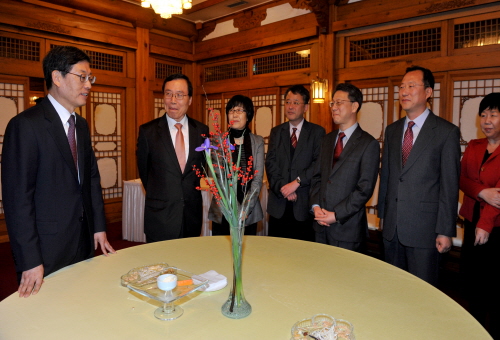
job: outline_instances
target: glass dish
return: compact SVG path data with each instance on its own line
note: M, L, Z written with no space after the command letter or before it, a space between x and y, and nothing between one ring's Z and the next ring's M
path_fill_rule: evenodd
M138 267L131 269L128 273L121 276L121 285L125 287L129 284L137 284L141 285L149 283L156 282L156 278L160 275L164 274L168 274L169 264L161 262L155 264Z
M128 283L127 288L149 298L159 301L163 303L163 307L158 308L155 312L155 316L161 320L173 320L179 317L183 314L183 308L174 305L174 301L186 296L208 285L208 280L199 281L195 284L192 278L194 274L175 267L168 267L159 271L158 271L155 277L150 276L147 280ZM168 291L164 291L158 288L157 281L157 277L165 273L177 275L177 286L173 289Z
M334 318L328 315L324 314L317 314L311 318L302 320L295 323L291 330L292 336L291 340L310 340L314 339L323 340L336 340L335 330L336 322Z

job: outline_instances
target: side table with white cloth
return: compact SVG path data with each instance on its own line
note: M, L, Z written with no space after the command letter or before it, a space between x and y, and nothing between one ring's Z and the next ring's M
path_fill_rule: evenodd
M135 242L146 242L146 238L144 232L144 218L145 196L145 191L143 187L141 179L135 179L133 180L123 181L123 196L122 219L122 229L123 239Z
M146 242L144 231L144 221L145 191L140 179L132 180L124 181L122 217L122 227L123 239L135 242ZM203 216L201 236L211 236L211 222L208 218L208 213L212 197L212 194L206 190L202 190L203 210ZM268 215L264 214L263 220L258 222L257 233L258 236L268 236ZM264 182L261 189L260 196L260 201L263 211L266 211L267 207L268 193L267 182Z

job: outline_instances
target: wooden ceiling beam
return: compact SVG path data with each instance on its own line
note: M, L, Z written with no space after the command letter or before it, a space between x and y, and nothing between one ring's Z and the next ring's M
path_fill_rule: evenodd
M454 10L466 8L498 2L498 0L468 0L458 1L442 0L438 1L424 0L406 0L403 2L396 0L387 1L383 0L366 0L354 3L347 6L336 7L338 21L332 21L332 31L334 32L379 24L428 15Z
M123 1L105 0L21 0L22 2L31 3L35 3L42 6L44 2L54 5L58 5L115 19L129 22L135 27L140 27L150 29L154 28L187 37L192 40L196 38L197 32L195 24L175 17L168 19L163 19L151 9L147 9L135 4Z
M187 15L204 9L209 7L214 6L220 3L226 1L224 0L206 0L208 1L204 1L196 5L192 6L192 8L191 9L183 10L183 14Z

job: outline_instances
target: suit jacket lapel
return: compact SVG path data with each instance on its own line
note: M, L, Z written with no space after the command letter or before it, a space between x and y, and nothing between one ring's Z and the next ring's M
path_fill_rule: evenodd
M280 139L281 139L281 143L284 145L285 153L284 157L286 157L287 163L284 164L288 164L290 161L290 137L289 128L289 124L288 122L284 124L283 125L283 126L280 133L281 134Z
M492 161L495 158L500 154L500 147L497 147L495 151L491 154L484 164L485 165ZM484 153L482 154L476 152L475 154L477 158L477 160L476 160L478 164L481 164L482 161L484 156ZM486 139L485 142L485 148L487 148L488 143Z
M48 98L47 98L39 105L43 105L44 110L44 114L47 124L47 130L54 140L64 160L68 165L71 172L75 177L78 181L78 176L74 161L69 144L68 139L61 121L60 117Z
M80 177L80 182L81 184L84 178L84 169L85 171L84 162L84 138L86 131L86 129L84 129L84 125L83 118L76 114L76 127L77 143L78 165Z
M351 153L355 150L363 131L359 125L358 126L353 133L349 139L342 152L339 158L335 164L331 172L330 176L332 176L342 165L349 155ZM337 140L338 133L338 129L337 131L334 140ZM332 153L332 163L333 161L333 151Z
M200 137L198 129L197 130L196 125L190 117L188 117L189 133L188 132L189 144L189 152L186 163L185 172L190 169L188 169L188 167L190 168L196 155L197 151L193 150L200 145L195 145L200 142L199 141L199 137Z
M310 135L311 128L308 122L304 120L301 131L300 132L299 139L297 143L292 161L293 162L299 157L302 151L307 149L306 143L309 138L309 133ZM289 137L288 147L290 150L290 139ZM287 153L290 154L290 151Z
M391 147L395 148L399 151L396 154L398 159L396 160L391 160L394 162L399 165L398 166L399 171L403 170L402 169L402 147L403 133L404 123L406 118L403 118L394 123L395 124L395 133L393 138L391 142ZM386 142L390 142L388 141L383 141Z
M406 172L417 160L422 152L431 144L434 137L434 129L436 126L436 116L431 112L430 112L422 127L414 144L409 155L404 168L403 167L402 173Z
M181 172L180 165L179 165L175 151L175 147L173 144L168 124L165 114L159 121L158 126L158 134L159 134L163 144L166 151L166 158L169 158L173 160L177 166L180 174Z

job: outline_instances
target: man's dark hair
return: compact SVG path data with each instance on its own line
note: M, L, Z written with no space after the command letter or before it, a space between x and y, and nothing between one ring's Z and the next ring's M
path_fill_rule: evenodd
M406 73L405 74L413 71L417 71L418 70L423 72L423 81L425 88L431 87L429 88L434 89L435 80L433 75L431 71L428 69L423 67L417 66L411 66L406 69Z
M289 92L291 92L296 95L301 95L303 99L305 105L309 103L310 95L309 91L302 85L294 85L286 90L284 97L286 98Z
M242 106L246 112L247 121L247 125L251 122L254 116L254 106L252 100L248 97L241 95L234 95L228 102L226 106L226 113L227 117L229 115L229 111L235 107L237 107ZM228 118L228 123L229 121L229 116Z
M178 79L184 79L187 83L188 89L188 93L189 97L192 97L193 93L193 88L192 84L187 76L183 74L177 73L178 74L173 74L167 77L164 81L162 87L162 91L164 94L165 84L168 82Z
M43 71L47 89L50 90L53 84L52 79L52 72L56 70L61 72L64 78L67 73L71 71L72 67L76 64L82 61L86 61L90 63L90 57L83 51L75 47L71 46L54 46L48 53L43 60Z
M480 116L483 111L487 109L491 110L495 109L499 110L500 108L500 93L491 93L487 95L480 102L478 115Z
M350 101L355 102L357 102L359 105L356 112L357 114L361 108L363 101L363 96L359 88L349 83L341 83L336 86L336 87L335 91L332 96L338 91L342 91L348 93L348 97Z

